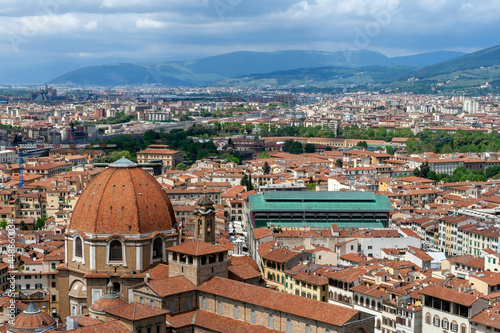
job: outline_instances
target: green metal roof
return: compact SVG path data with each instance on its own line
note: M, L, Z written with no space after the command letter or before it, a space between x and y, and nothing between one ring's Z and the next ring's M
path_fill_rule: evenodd
M261 194L249 195L249 207L251 212L268 211L273 212L296 211L337 212L376 212L387 213L393 210L387 195L374 195L372 192L338 191L274 191L272 192L268 191Z
M386 228L385 223L369 222L337 222L333 221L327 222L315 222L307 221L301 222L286 222L273 220L269 220L259 224L256 220L256 226L264 226L271 227L269 226L280 227L287 227L298 228L302 227L315 228L330 228L332 224L336 225L340 228L367 228L371 229L382 228Z

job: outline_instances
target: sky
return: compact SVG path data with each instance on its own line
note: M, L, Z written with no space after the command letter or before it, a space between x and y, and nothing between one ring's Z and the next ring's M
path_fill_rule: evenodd
M177 60L194 59L236 51L270 51L295 49L329 51L352 49L364 49L378 51L390 56L406 55L439 50L470 52L499 44L500 18L500 7L497 0L304 0L75 0L0 0L0 66L8 66L66 60L70 61L91 62L97 59L156 60Z

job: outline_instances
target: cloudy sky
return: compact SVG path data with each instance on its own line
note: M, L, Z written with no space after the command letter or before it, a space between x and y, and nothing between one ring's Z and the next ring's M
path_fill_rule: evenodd
M294 49L309 49L331 51L347 49L366 49L379 51L389 56L394 56L439 50L454 50L468 52L499 44L498 32L500 28L500 7L497 0L312 0L81 0L0 0L0 59L4 66L21 62L29 63L65 59L92 60L102 58L116 58L146 60L156 59L173 60L202 57L240 50L268 51Z

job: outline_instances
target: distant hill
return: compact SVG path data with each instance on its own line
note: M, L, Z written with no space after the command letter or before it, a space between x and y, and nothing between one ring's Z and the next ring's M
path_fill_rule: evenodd
M332 67L309 68L297 69L286 71L281 71L262 74L256 74L227 79L211 84L214 86L228 86L244 88L252 87L275 86L295 86L324 87L322 88L330 87L334 88L356 86L360 86L387 83L395 77L398 77L413 71L414 67L396 66L372 66L360 68Z
M354 69L344 68L313 68L282 72L274 72L256 75L250 75L231 78L215 83L216 86L255 87L268 85L273 86L286 85L310 87L340 87L356 89L362 89L424 93L441 93L445 92L483 94L495 92L500 92L500 46L496 46L470 54L464 55L429 66L419 68L414 65L439 58L446 59L456 53L439 52L417 55L410 57L390 58L390 62L406 64L408 66L379 66Z
M345 52L297 51L257 52L236 52L190 61L147 63L120 63L109 65L85 67L74 70L56 78L49 83L56 84L71 84L83 86L93 85L112 86L154 83L170 86L202 86L233 77L262 73L291 70L302 68L337 67L356 68L374 66L422 66L453 58L462 54L454 52L436 52L403 57L390 58L378 52L361 50Z

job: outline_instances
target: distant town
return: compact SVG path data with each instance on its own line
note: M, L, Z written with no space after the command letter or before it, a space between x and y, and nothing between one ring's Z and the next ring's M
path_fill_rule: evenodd
M0 332L278 332L413 333L432 332L485 333L500 332L500 96L432 95L363 92L351 93L301 92L283 89L203 88L162 88L158 87L89 89L47 86L35 89L0 89L0 222L2 258L0 265Z

